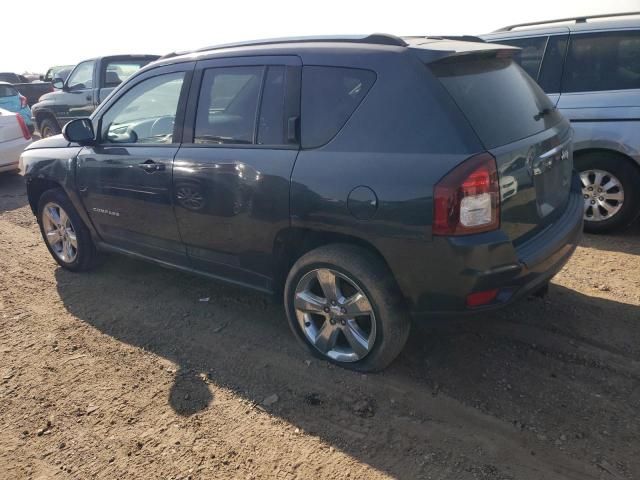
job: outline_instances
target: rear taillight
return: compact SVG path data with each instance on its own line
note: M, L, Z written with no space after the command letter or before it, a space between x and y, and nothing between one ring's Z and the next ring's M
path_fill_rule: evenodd
M20 100L21 108L27 107L28 106L28 102L26 97L22 95L19 95Z
M16 118L20 127L21 128L23 137L27 140L31 139L31 134L27 125L25 121L20 114L16 114Z
M452 236L472 234L494 230L499 228L500 217L499 206L500 201L499 190L499 184L495 158L487 152L470 158L455 168L439 181L434 190L434 214L432 231L434 235Z

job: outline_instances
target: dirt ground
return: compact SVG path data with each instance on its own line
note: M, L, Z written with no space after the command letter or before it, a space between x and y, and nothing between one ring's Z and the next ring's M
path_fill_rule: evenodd
M640 226L614 236L587 236L569 264L554 280L547 298L526 300L504 311L463 321L416 324L404 353L386 372L373 375L355 374L311 358L297 344L286 325L283 308L260 295L117 256L109 256L101 267L88 274L73 274L58 268L45 249L28 206L21 176L0 174L0 479L209 479L421 478L444 479L640 479Z

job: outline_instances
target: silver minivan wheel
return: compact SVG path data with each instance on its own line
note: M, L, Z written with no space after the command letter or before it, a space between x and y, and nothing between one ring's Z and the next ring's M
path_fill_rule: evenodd
M604 170L598 169L591 169L580 172L580 176L582 184L582 191L585 205L584 212L584 220L592 222L599 222L610 219L616 215L622 208L624 201L625 193L621 181L613 174Z

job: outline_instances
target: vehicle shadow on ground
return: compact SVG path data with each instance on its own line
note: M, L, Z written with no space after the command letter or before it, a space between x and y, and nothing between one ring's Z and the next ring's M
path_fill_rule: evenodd
M637 306L587 296L554 284L547 299L526 300L505 311L435 328L423 323L415 327L405 352L383 374L363 375L337 368L309 356L299 347L288 328L282 307L271 303L261 295L121 257L109 257L99 269L83 276L56 269L57 289L67 310L79 319L122 342L142 348L179 365L167 402L176 413L186 416L205 410L213 400L210 386L229 388L257 405L276 394L278 401L263 408L374 467L402 479L424 475L425 462L451 464L467 447L471 452L487 442L494 447L532 449L526 444L544 438L553 450L553 439L561 437L579 463L588 463L607 449L611 436L630 446L615 451L619 465L640 468L630 448L635 442L628 423L634 421L640 400L637 384L640 374L634 367L640 359L640 312ZM465 476L483 466L470 464L463 455L457 462ZM547 448L544 441L534 448ZM496 428L494 417L501 419Z
M2 206L0 209L0 213L2 213L18 209L28 204L28 201L24 179L21 175L13 172L0 173L0 203Z

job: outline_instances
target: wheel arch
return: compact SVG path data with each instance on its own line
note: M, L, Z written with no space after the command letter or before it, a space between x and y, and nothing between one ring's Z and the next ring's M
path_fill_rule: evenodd
M34 215L37 215L38 203L43 193L49 190L58 188L64 190L62 184L49 178L33 178L28 180L26 185L28 201L31 209Z
M637 159L630 155L629 152L608 146L591 146L583 148L574 147L574 163L578 161L580 157L595 153L599 153L609 155L613 155L626 160L640 172L640 157Z
M332 244L344 244L357 246L378 258L393 277L393 272L385 258L377 247L370 242L358 236L336 232L316 230L308 228L296 228L292 227L282 230L276 237L273 249L276 268L276 273L274 281L277 293L280 293L285 283L288 273L295 262L306 253L321 246Z
M60 124L57 118L53 112L47 109L38 109L34 114L35 121L39 131L41 122L48 118L54 121L60 129Z

